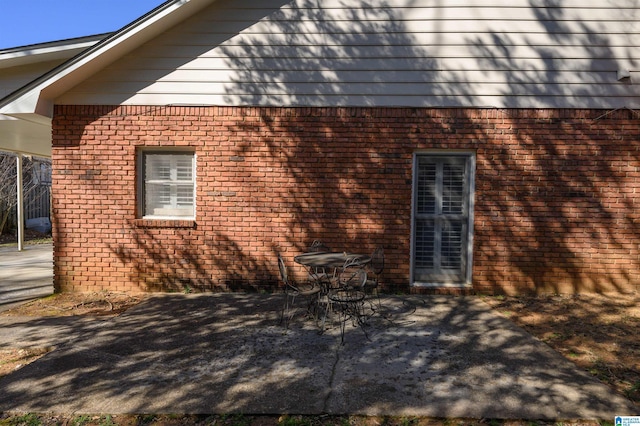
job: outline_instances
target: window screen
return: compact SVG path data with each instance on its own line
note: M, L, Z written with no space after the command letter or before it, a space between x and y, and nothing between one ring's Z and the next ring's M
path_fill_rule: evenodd
M168 217L185 218L194 217L195 211L195 157L193 153L154 153L146 152L142 155L144 172L143 195L144 200L143 211L143 217Z

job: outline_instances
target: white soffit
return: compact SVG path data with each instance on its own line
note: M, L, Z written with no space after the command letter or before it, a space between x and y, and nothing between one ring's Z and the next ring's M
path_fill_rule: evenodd
M108 33L98 35L44 43L18 47L0 50L0 69L4 69L14 67L58 60L67 60L87 49L106 37L112 33Z
M50 120L44 119L39 122L32 121L0 114L0 150L44 157L51 157L51 127Z

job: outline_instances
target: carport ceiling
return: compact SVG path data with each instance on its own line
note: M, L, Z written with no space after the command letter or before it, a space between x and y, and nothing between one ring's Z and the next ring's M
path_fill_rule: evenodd
M44 157L51 157L51 124L49 119L42 117L37 121L33 121L0 114L0 151L7 151Z

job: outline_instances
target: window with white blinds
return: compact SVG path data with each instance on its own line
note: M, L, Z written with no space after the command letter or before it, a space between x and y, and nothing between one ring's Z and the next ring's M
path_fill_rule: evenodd
M471 230L474 162L472 154L416 154L414 176L413 248L412 267L414 283L431 284L464 284L470 282Z
M143 176L142 192L143 197L142 216L146 218L194 218L195 214L195 154L190 152L142 152Z

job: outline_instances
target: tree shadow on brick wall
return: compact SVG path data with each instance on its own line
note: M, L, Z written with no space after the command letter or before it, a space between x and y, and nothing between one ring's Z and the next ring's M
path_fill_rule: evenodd
M582 119L551 116L524 117L516 112L489 110L504 115L511 128L498 131L469 109L480 102L466 71L446 70L447 63L428 47L413 40L399 11L383 3L378 8L342 10L343 20L326 19L327 10L303 1L280 11L283 1L276 1L266 9L251 9L251 21L271 20L271 33L242 32L249 24L237 21L237 34L226 42L217 33L212 36L234 77L227 87L227 104L245 106L241 114L205 136L219 145L218 129L230 134L229 149L199 155L198 163L205 175L224 166L228 175L198 189L208 195L198 205L199 212L214 212L227 203L252 222L217 216L214 226L198 224L198 231L207 235L203 241L186 232L180 249L167 245L157 230L139 230L133 237L139 246L130 252L115 244L110 249L140 277L140 288L182 290L274 289L278 287L276 253L283 253L289 262L317 238L336 250L371 252L378 244L386 247L385 289L408 291L411 241L412 154L421 149L465 149L477 152L474 260L484 275L481 290L506 291L513 287L545 292L620 289L637 278L631 271L638 270L637 248L628 244L639 236L633 215L635 204L626 170L615 164L621 156L638 165L639 158L633 150L619 151L629 140L621 136L635 113L624 110L609 114L591 111ZM553 97L579 96L592 108L591 93L543 82L562 82L568 62L555 49L531 47L535 60L525 62L510 49L519 45L536 46L536 39L515 40L511 34L496 32L488 36L468 35L479 69L509 70L503 94L517 109ZM561 46L581 46L595 58L591 68L616 70L618 66L610 40L585 24L580 35L562 23L563 9L533 8L551 40ZM416 108L374 108L378 101L398 89L399 81L409 87L429 85L432 94L418 97L405 93L398 103L410 98ZM593 87L606 84L613 72L594 72L587 75ZM613 256L589 257L584 254L594 250L613 252ZM313 23L314 31L301 32L298 22ZM251 242L238 236L248 227L252 229ZM457 106L461 109L428 109L421 106ZM529 71L541 61L548 66L544 71ZM530 93L522 105L514 94ZM268 105L286 105L292 108L272 108ZM611 192L620 196L612 203Z
M490 271L490 280L497 283L516 278L522 288L535 292L630 291L638 278L635 272L638 267L637 250L633 243L639 235L636 216L637 202L631 194L636 184L626 174L636 168L640 161L631 150L615 148L625 144L623 135L601 140L594 139L594 127L604 131L621 130L629 122L628 111L623 111L600 123L591 118L567 118L555 117L548 120L513 120L524 127L533 124L535 129L520 129L511 147L513 153L501 158L514 159L507 165L488 149L480 156L478 193L495 193L488 203L477 203L477 234L481 240L494 242L489 247L478 247L478 255L485 261L503 259L519 268L520 277L508 277L499 267ZM565 133L570 139L563 141L532 141L532 135L541 129L556 130L560 127L572 127ZM620 156L625 156L629 166L620 166ZM486 175L490 179L482 179L481 169L492 171ZM518 157L528 157L528 161L518 162Z
M237 242L223 235L216 235L215 241L211 240L200 243L199 239L190 237L196 227L176 230L172 231L172 241L158 232L158 228L137 226L130 221L129 226L129 237L127 241L119 244L111 244L110 249L122 264L129 269L128 281L136 284L141 291L162 292L209 292L238 291L246 292L273 291L278 287L277 279L263 272L269 270L268 266L249 256L241 256L242 249ZM224 271L224 278L218 278L214 271ZM252 280L246 277L256 277Z
M509 134L509 144L502 147L484 147L478 153L478 194L493 192L502 195L477 203L477 232L481 240L495 242L489 247L477 247L477 255L485 262L502 258L519 268L520 277L509 277L506 269L489 267L491 282L499 283L518 278L521 288L532 292L631 291L637 286L640 261L635 241L640 237L636 212L638 208L636 174L640 162L637 135L628 129L638 125L640 113L627 109L605 104L593 93L604 93L593 88L604 88L622 99L630 94L628 84L616 80L616 70L627 67L620 63L609 35L600 33L593 22L575 22L554 0L531 3L538 22L555 45L567 50L580 49L589 60L576 61L559 55L555 47L536 46L535 34L522 36L534 53L533 58L546 64L545 70L536 71L527 60L509 55L510 48L518 45L513 36L505 33L494 33L492 48L478 38L473 41L477 55L486 68L521 71L504 73L508 80L504 95L532 93L514 104L515 108L529 106L533 97L568 98L584 111L578 110L571 116L565 112L550 110L537 117L527 117L515 111L506 123L504 134ZM496 284L495 291L505 290Z
M399 10L384 2L376 8L330 10L304 0L269 16L272 34L244 35L240 41L220 48L230 69L235 71L233 82L227 85L226 102L235 105L280 105L290 107L285 109L263 107L251 110L252 116L243 117L230 131L239 135L234 154L246 161L237 163L236 176L251 174L256 160L263 167L280 172L283 180L252 182L253 190L246 199L236 195L234 202L252 207L267 204L266 199L278 201L279 206L269 225L279 230L282 237L273 247L273 251L283 251L287 260L303 251L314 239L320 239L333 250L370 253L378 246L384 246L388 265L384 287L389 291L408 291L407 274L399 265L405 265L410 243L412 143L429 132L421 126L422 111L409 112L415 119L406 119L405 110L397 113L366 108L425 79L424 70L437 70L437 62L409 36ZM436 91L443 105L455 102L450 97L464 97L464 84L456 86L439 85ZM400 151L379 142L386 136L390 138L407 137ZM300 23L313 22L309 31L300 28ZM326 16L333 13L345 14L339 19ZM328 104L339 108L325 108Z
M350 107L371 105L405 75L395 70L377 75L366 72L373 46L375 59L411 57L409 69L436 70L441 64L432 58L428 47L414 45L393 8L385 6L364 11L351 10L348 32L340 24L325 18L323 9L292 12L315 22L319 36L312 34L301 40L293 19L278 21L278 34L247 36L237 46L221 48L230 67L238 71L237 82L228 86L228 100L231 104L309 106L344 105L345 109L306 109L307 118L319 115L316 129L295 122L303 113L288 118L268 109L261 110L258 121L247 120L237 126L237 133L260 136L237 142L237 155L251 157L262 144L269 149L271 165L278 166L297 183L294 191L276 187L263 188L282 199L283 211L293 215L286 225L291 236L287 243L297 251L313 238L322 238L337 249L368 250L378 244L387 246L388 265L408 265L412 154L417 149L462 147L476 150L478 156L476 212L476 262L488 270L485 281L496 284L489 290L501 292L516 288L545 292L625 290L636 277L631 272L640 265L626 238L637 239L639 231L630 213L636 209L634 200L623 187L630 182L616 165L618 151L613 147L626 139L615 135L599 139L601 133L623 131L624 124L611 121L638 118L625 110L597 120L592 110L584 119L556 117L512 120L507 142L502 145L488 143L490 129L460 110L446 118L416 115L415 123L404 122L406 143L396 144L396 151L374 142L373 134L388 134L396 139L403 132L389 132L390 123L380 123L375 111ZM590 90L562 83L569 60L558 57L558 49L535 47L531 63L510 52L521 43L508 34L495 32L490 40L468 37L477 54L478 69L509 70L503 95L515 109L555 97L579 97L578 105L601 109ZM604 71L580 74L594 87L610 83L612 71L618 67L610 40L584 22L579 33L563 21L564 9L532 7L551 40L568 48L579 46L595 59L584 68ZM465 84L465 71L452 71L431 84L436 95L425 100L425 105L477 106L472 83ZM454 144L433 135L464 134L468 142ZM409 290L403 281L410 274L405 270L389 276L399 287ZM554 143L536 145L541 130L553 132ZM351 90L355 69L363 72L357 92ZM619 194L623 208L611 207L611 191ZM540 61L548 66L542 71L527 71ZM620 154L639 164L634 150ZM618 254L629 264L621 268L615 264ZM536 46L536 41L525 36L527 46ZM334 114L329 121L320 119L320 114ZM274 94L273 87L279 87L282 95ZM247 80L260 83L246 86ZM298 53L291 55L293 45ZM259 48L260 58L253 54ZM382 199L376 199L377 188ZM595 257L586 254L593 249ZM512 287L506 283L518 280Z

